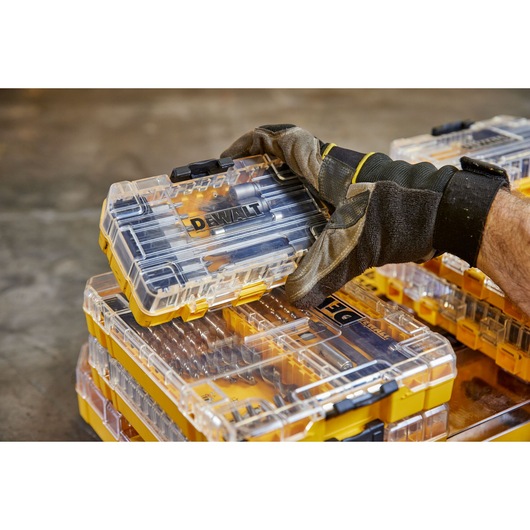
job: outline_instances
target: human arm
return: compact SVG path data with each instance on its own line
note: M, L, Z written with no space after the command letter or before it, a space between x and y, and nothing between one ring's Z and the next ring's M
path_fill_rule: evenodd
M477 267L494 281L501 288L511 301L517 305L525 314L530 316L530 200L518 193L501 192L497 194L493 202L486 221L481 245L477 261Z

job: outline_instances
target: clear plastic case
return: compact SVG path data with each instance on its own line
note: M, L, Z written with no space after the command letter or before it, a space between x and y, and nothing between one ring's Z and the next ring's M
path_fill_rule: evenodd
M97 371L83 372L84 386L90 385L98 387L92 391L100 396L96 401L85 402L85 406L92 408L88 422L101 433L101 427L94 420L94 415L102 419L97 403L105 403L106 409L111 411L111 417L122 416L130 423L126 431L122 431L117 441L131 441L131 436L137 441L187 441L178 428L161 410L135 380L127 372L116 359L113 359L94 337L90 336L88 344L88 364ZM381 440L387 442L421 442L446 441L448 433L448 404L443 404L430 410L424 411L387 425L375 419L362 433L361 437L354 437L359 441ZM119 386L118 395L111 391L112 396L110 400L103 397L108 389L109 379L117 382ZM110 437L115 440L115 435L106 427L102 437L106 440ZM86 344L81 354L86 371Z
M351 283L316 310L302 311L288 304L282 288L276 289L256 301L239 306L227 306L210 312L201 319L184 322L179 319L153 327L143 327L137 323L121 290L111 273L90 278L85 289L84 306L89 331L147 392L189 440L231 441L240 440L341 440L361 435L371 421L378 420L387 425L449 401L456 372L454 352L448 340L417 321L393 304L386 303L358 284Z
M131 376L116 359L112 358L95 337L90 336L88 343L88 364L97 371L92 370L92 379L103 395L110 386L114 388L111 392L112 396L110 400L117 413L123 415L141 437L142 441L186 441L180 430ZM447 439L448 429L448 405L444 403L432 409L420 412L396 422L386 425L377 420L368 425L361 434L354 437L360 441L370 441L381 436L384 442L433 442ZM102 383L95 382L97 377L100 382L104 378ZM86 378L91 375L85 372Z
M486 288L486 296L482 299L420 265L411 263L385 265L376 269L376 276L379 288L388 298L404 306L414 310L418 317L434 326L439 326L454 335L457 339L470 348L479 350L493 359L498 366L526 382L530 382L530 328L526 322L518 320L489 301Z
M438 167L449 164L459 167L461 157L466 156L492 163L505 168L513 185L524 191L530 187L528 181L530 162L530 121L526 118L501 115L482 121L478 121L461 130L439 135L424 134L409 138L396 139L390 145L390 156L395 159L404 160L413 163L427 161Z
M465 261L448 253L446 253L438 257L423 265L450 282L461 287L464 292L471 294L477 298L486 301L490 304L498 308L507 315L518 320L525 321L527 317L506 296L499 286L478 268L472 267Z
M92 379L90 367L88 363L88 344L84 344L81 349L78 359L76 369L76 390L80 415L95 431L103 441L118 441L122 442L143 441L139 434L120 412L116 410L112 403L108 400L100 389Z
M188 320L200 317L211 307L243 303L257 299L272 288L283 284L326 223L328 210L315 200L297 176L279 161L261 155L229 161L233 164L219 173L173 183L168 175L112 184L103 205L100 223L100 245L108 257L110 265L131 304L131 309L139 324L147 326L159 324L177 317ZM191 173L177 171L177 176L187 178Z

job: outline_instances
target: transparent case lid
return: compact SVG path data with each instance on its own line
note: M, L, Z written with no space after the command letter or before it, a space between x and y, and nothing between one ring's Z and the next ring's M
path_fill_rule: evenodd
M100 226L100 242L122 287L131 301L131 308L139 323L146 325L158 324L179 316L186 320L202 316L207 309L231 302L241 303L258 298L266 291L283 284L326 223L327 211L308 191L297 176L278 160L271 161L268 157L260 155L231 161L233 165L219 173L174 183L168 175L112 184L103 205Z
M133 359L140 368L177 406L186 419L210 440L303 440L316 421L338 417L347 412L389 399L401 389L406 389L406 396L427 394L429 390L456 377L455 354L448 340L417 321L396 306L385 303L358 285L350 284L335 296L329 297L320 308L307 311L296 309L287 302L283 289L278 288L254 302L235 307L225 307L210 312L201 319L187 322L178 319L153 327L141 327L132 315L127 301L112 275L108 273L90 279L85 290L84 310L98 328ZM416 412L424 408L421 398Z
M529 176L530 156L530 122L527 118L501 115L490 119L473 123L468 128L435 136L428 134L424 134L409 138L396 139L391 143L390 156L394 159L404 160L413 163L427 161L438 167L449 164L460 167L460 157L466 156L492 163L505 168L512 182Z

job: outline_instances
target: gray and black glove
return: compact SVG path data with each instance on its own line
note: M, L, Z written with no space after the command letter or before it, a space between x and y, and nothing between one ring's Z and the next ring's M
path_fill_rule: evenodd
M461 161L462 169L447 165L439 169L427 162L412 164L402 161L394 161L382 153L361 153L323 142L304 129L290 124L260 126L240 137L220 156L233 158L264 153L272 154L284 161L333 212L324 230L300 262L294 273L289 276L285 287L289 299L299 307L315 306L350 280L369 268L389 263L422 262L444 252L449 252L475 266L487 215L497 191L509 185L506 172L499 167L463 157Z

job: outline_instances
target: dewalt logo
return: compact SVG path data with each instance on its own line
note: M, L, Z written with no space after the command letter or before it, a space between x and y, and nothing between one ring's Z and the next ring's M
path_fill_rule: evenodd
M252 219L264 215L259 202L255 202L218 211L206 214L202 217L196 217L190 218L190 223L194 230L198 231L203 230L206 228L213 228L220 227Z

